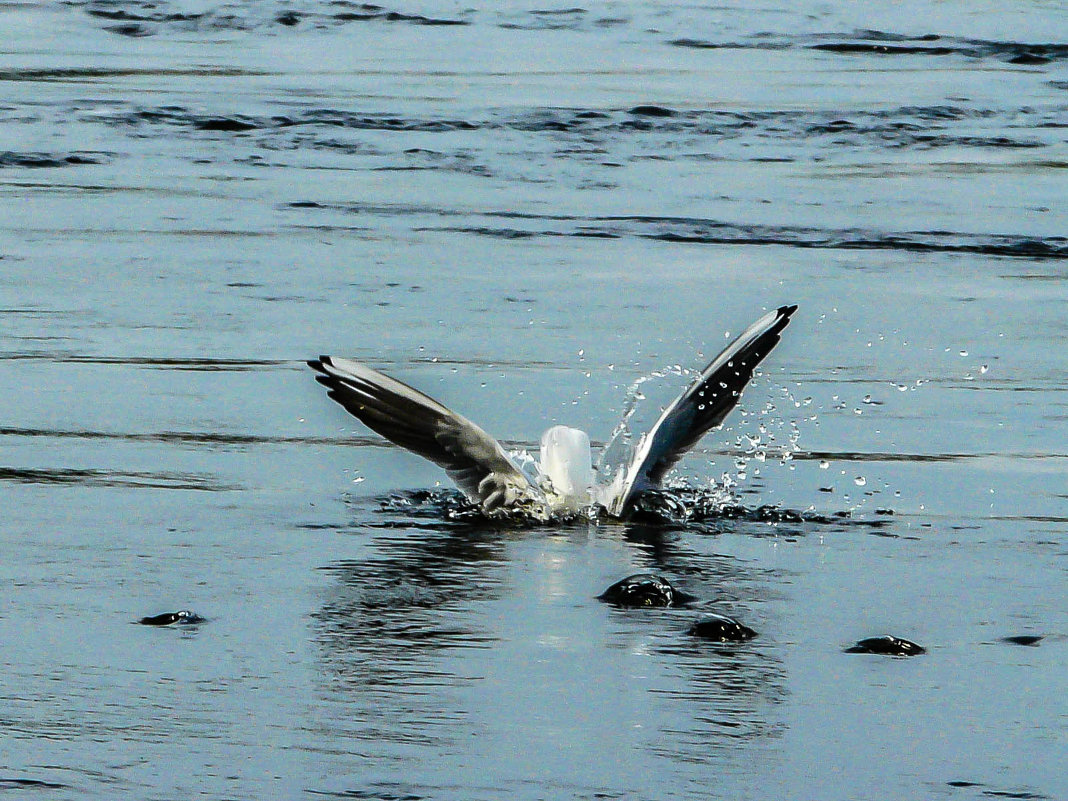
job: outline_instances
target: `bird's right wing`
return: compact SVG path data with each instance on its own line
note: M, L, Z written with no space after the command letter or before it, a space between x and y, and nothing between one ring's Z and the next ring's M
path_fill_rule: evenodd
M443 468L471 500L478 503L487 512L537 500L541 495L505 452L499 442L475 424L410 386L355 361L327 356L307 362L318 374L315 379L329 389L328 395L371 429L392 442L433 462Z
M779 307L757 320L719 354L681 395L665 409L651 430L643 436L629 464L606 489L603 503L610 514L620 518L637 492L659 486L664 477L686 452L696 444L704 434L721 423L738 402L742 390L751 378L756 367L774 348L797 305Z

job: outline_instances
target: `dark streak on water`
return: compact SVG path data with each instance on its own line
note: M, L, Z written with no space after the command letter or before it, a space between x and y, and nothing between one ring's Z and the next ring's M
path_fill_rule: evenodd
M543 236L569 236L614 238L632 236L668 241L699 244L770 245L820 249L866 250L898 250L906 252L963 253L1055 260L1068 259L1068 237L1035 238L1006 235L980 235L942 231L886 232L870 230L826 230L780 226L760 226L699 219L643 216L587 218L570 216L519 214L512 212L483 212L483 216L537 222L560 222L566 225L551 229L523 229L475 226L442 226L415 230L444 230L510 239ZM455 212L443 209L394 207L389 209L348 205L334 208L358 214L372 212L419 216L455 216ZM326 208L323 204L299 200L290 205L295 208Z
M0 152L0 168L11 167L36 168L50 168L76 165L101 164L106 161L106 155L81 152L68 154L58 154L35 152L9 152Z
M243 489L239 486L220 483L216 478L199 474L68 468L22 468L0 467L0 481L24 484L55 485L74 485L90 487L116 487L146 489L186 490L214 492L231 492Z
M293 367L293 363L282 360L200 357L129 356L123 357L54 352L23 351L11 353L0 353L0 361L41 360L57 363L103 365L119 365L179 371L217 372L243 372L283 366ZM44 312L37 310L0 310L0 312L39 314Z
M577 108L543 108L515 116L494 115L478 119L414 118L396 114L327 109L285 109L272 116L198 114L182 107L144 108L98 117L99 121L126 127L169 125L199 131L240 133L255 132L280 138L290 129L303 129L289 135L290 140L302 146L331 147L330 141L306 140L317 129L408 132L513 131L534 134L568 135L586 146L571 153L561 149L559 155L588 161L604 154L591 146L608 138L666 139L668 143L712 146L717 144L774 143L784 147L793 144L790 152L801 158L795 147L802 142L832 135L838 148L922 148L957 147L1035 149L1057 142L1056 131L1066 128L1063 108L1012 107L1000 109L944 105L853 111L848 119L828 112L774 111L673 110L654 106L640 106L625 110L588 110ZM997 134L983 135L982 130L1020 130L1025 138ZM684 158L718 158L712 153L693 151L680 154ZM430 149L406 149L409 155L441 156ZM262 140L274 149L283 149L283 141ZM338 149L351 146L334 142Z
M839 34L830 33L795 36L764 36L736 42L721 42L684 38L672 41L675 46L702 49L763 49L784 50L794 48L806 48L840 54L883 56L956 56L974 59L994 59L1017 65L1042 65L1058 60L1068 59L1068 43L1029 43L973 39L935 34L911 36L874 30L858 30L851 33Z
M0 789L7 790L30 789L65 789L67 785L59 783L36 779L9 777L0 777Z

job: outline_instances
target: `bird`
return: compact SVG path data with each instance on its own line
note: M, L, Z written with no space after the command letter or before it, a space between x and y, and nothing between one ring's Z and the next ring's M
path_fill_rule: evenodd
M476 424L413 387L355 360L322 355L306 363L317 372L316 380L328 389L328 396L385 439L442 467L472 504L476 504L487 517L524 516L542 521L591 509L603 510L610 518L626 519L640 493L659 488L671 469L709 431L721 425L736 404L757 366L774 348L798 306L787 304L762 315L715 357L674 401L667 405L651 429L640 436L628 461L620 465L606 481L597 483L593 469L590 439L586 431L562 425L551 426L541 437L539 460L530 475L498 441Z

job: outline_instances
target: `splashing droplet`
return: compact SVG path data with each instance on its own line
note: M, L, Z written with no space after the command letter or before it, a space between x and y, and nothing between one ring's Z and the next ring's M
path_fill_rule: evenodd
M865 486L867 482L865 477L861 476L857 476L854 480L854 483L858 486Z

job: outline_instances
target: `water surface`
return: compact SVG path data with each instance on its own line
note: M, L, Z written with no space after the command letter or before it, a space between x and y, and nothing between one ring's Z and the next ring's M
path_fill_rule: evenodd
M0 576L6 601L0 611L0 788L26 798L219 798L1063 798L1067 708L1063 699L1068 452L1065 448L1068 58L1059 3L934 3L718 7L653 3L539 7L510 2L485 11L442 1L382 7L348 3L118 2L0 5L0 394ZM365 360L432 394L516 448L532 449L549 424L579 425L604 444L640 377L698 369L764 309L786 303L801 309L733 417L681 464L678 479L692 490L731 486L731 509L691 521L513 526L463 516L438 469L381 442L324 397L303 361L323 352ZM692 608L617 610L595 600L609 584L638 571L659 572L699 599ZM685 632L704 610L736 616L760 634L747 644L705 644ZM856 640L886 632L919 642L929 652L909 660L841 653ZM185 608L205 617L201 625L152 628L137 619ZM1036 648L1001 638L1043 634Z

